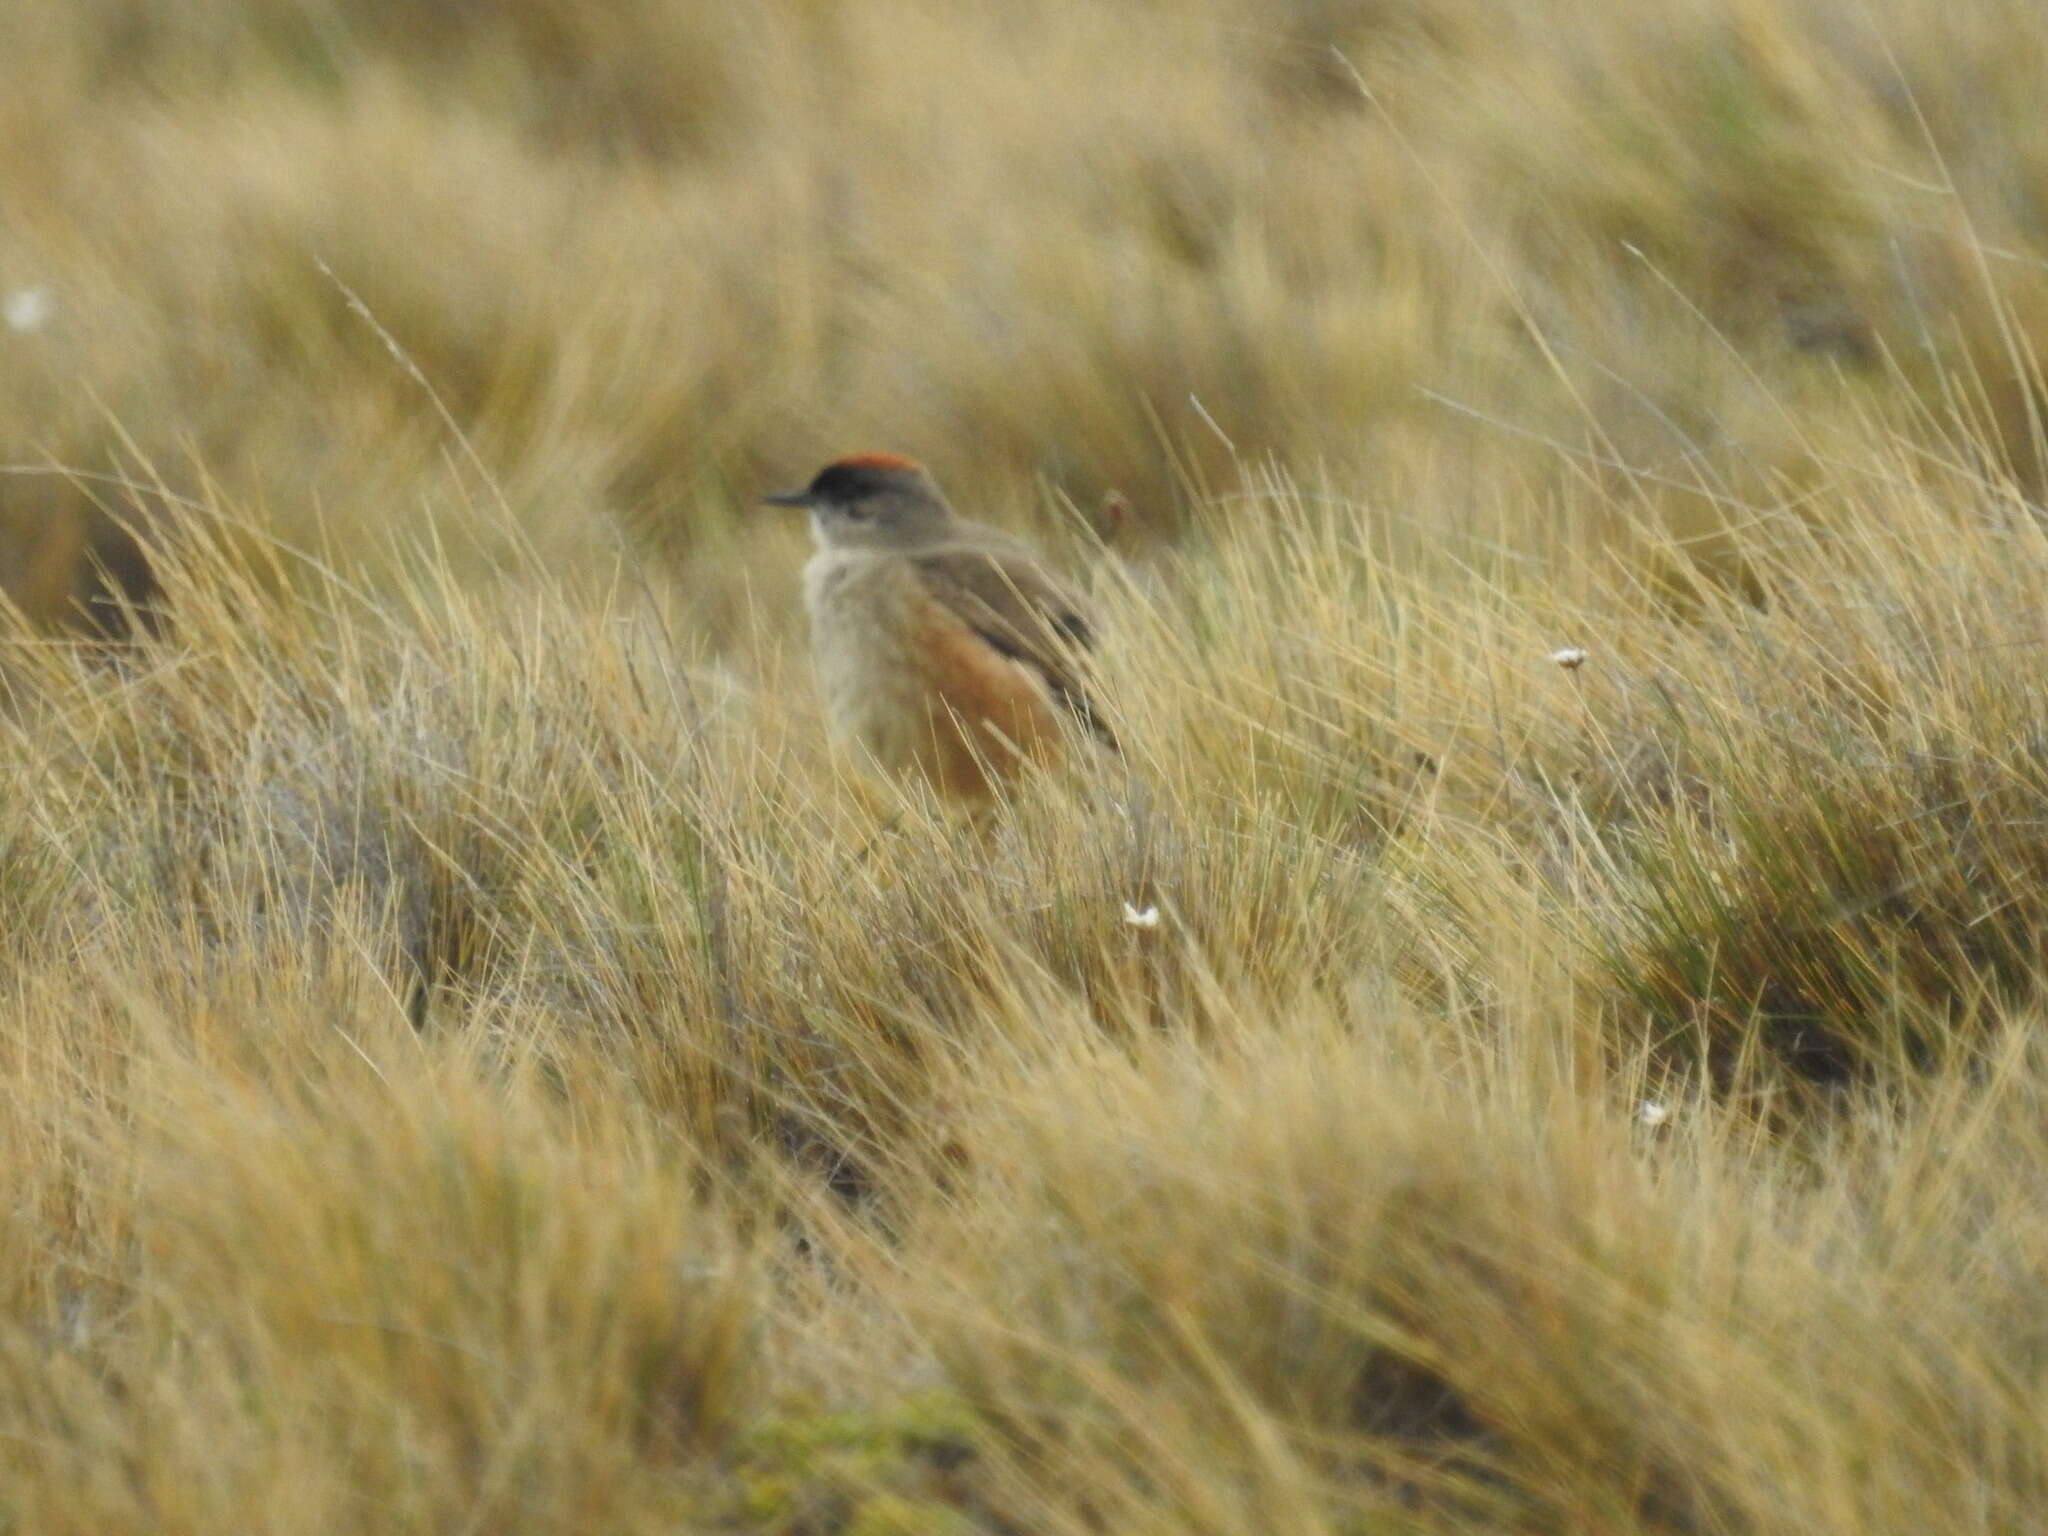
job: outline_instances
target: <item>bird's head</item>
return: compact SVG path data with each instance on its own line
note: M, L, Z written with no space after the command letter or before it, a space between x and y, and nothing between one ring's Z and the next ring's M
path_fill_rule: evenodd
M819 471L804 490L763 496L764 504L807 509L819 547L885 550L914 547L932 542L954 522L954 515L928 472L910 459L890 454L868 454L839 459Z

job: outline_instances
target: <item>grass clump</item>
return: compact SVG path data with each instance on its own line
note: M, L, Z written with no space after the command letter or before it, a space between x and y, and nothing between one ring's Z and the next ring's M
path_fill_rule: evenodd
M1640 915L1640 942L1617 957L1617 971L1670 1048L1685 1056L1697 1045L1716 1074L1726 1076L1758 1048L1806 1078L1835 1084L1878 1063L1923 1066L1991 997L2023 1000L2035 994L2045 918L2037 899L2048 851L2030 834L2044 793L2036 744L2021 736L1997 757L1971 750L1934 751L1903 763L1818 765L1787 805L1746 804L1732 814L1721 849L1666 847L1643 873L1650 903Z

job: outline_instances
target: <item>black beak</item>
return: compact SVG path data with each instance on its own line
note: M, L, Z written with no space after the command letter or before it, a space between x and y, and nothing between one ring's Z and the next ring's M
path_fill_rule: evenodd
M767 494L760 498L762 504L780 507L807 508L813 505L813 499L807 490L790 492Z

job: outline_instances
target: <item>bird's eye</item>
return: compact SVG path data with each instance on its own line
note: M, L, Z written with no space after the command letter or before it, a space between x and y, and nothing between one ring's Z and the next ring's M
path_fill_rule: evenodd
M848 520L856 522L865 520L869 514L869 510L864 502L849 502L842 505L840 514Z

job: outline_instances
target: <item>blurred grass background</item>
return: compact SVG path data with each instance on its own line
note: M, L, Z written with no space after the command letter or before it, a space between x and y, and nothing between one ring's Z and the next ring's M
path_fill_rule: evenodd
M1510 1532L2021 1532L2048 1500L2043 944L2048 938L2048 736L2041 727L2048 393L2048 18L2023 0L1494 0L866 1L12 0L0 27L0 586L11 600L0 782L0 1130L13 1178L0 1253L0 1524L17 1531ZM1041 537L1099 596L1123 767L1034 785L981 833L859 778L823 744L795 591L805 537L752 502L854 448L919 454L965 508Z

